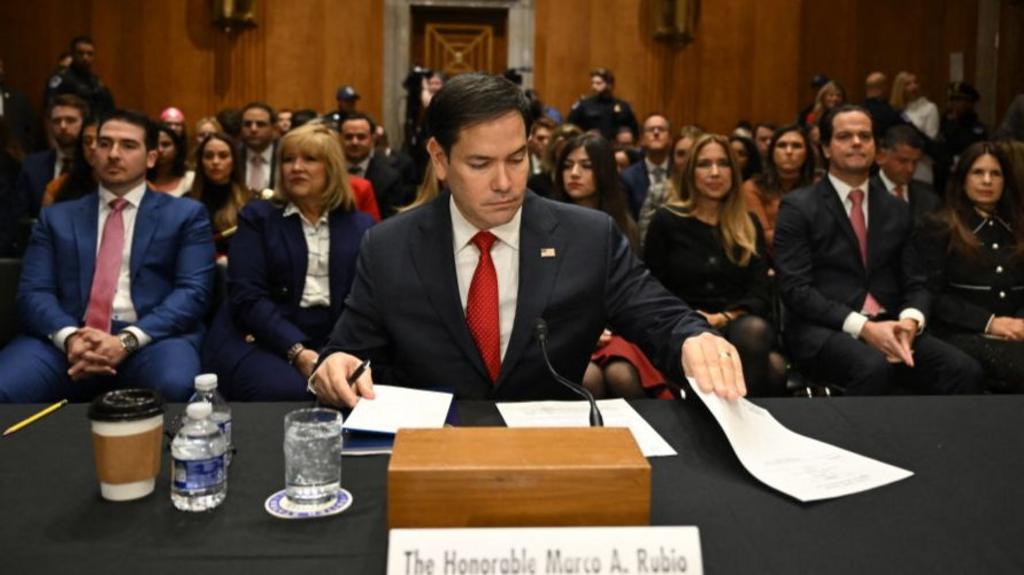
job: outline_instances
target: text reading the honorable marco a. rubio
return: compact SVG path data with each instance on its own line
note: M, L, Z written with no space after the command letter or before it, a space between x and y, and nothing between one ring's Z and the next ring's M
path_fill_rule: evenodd
M394 575L506 575L617 574L690 574L703 572L698 530L692 527L614 527L608 528L417 529L392 531L389 552L388 573Z

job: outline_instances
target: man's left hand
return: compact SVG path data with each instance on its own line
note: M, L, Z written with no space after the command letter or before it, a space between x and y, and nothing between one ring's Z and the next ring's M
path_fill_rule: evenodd
M914 343L920 326L916 320L909 318L904 318L898 322L896 329L896 337L907 356L912 356Z
M702 392L713 392L724 399L733 400L745 396L747 392L742 367L737 350L722 337L707 332L700 335L686 339L682 347L682 367L685 375L694 379Z
M82 355L82 359L90 363L104 365L115 368L126 358L127 352L117 336L91 328L82 328L81 337L91 344L92 348Z

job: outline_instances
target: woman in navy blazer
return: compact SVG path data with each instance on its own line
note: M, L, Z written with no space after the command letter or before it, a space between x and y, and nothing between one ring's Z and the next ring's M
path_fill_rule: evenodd
M340 145L335 134L322 125L307 125L285 134L278 148L280 172L273 199L252 201L238 213L238 230L231 243L228 268L228 300L217 314L204 347L205 368L218 374L223 391L232 399L258 401L309 399L305 383L317 361L317 351L325 342L340 315L354 276L356 258L363 233L374 223L371 217L356 210Z

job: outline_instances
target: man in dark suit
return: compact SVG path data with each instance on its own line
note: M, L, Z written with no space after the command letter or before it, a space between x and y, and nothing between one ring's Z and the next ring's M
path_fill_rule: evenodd
M910 240L914 225L907 205L878 185L869 185L869 174L875 151L870 114L862 107L847 105L832 109L820 122L821 140L829 165L829 174L817 184L792 192L782 199L774 239L775 266L786 310L785 340L796 362L812 374L844 386L847 394L887 394L898 380L926 393L972 393L979 390L982 376L980 365L957 349L923 332L930 301L924 271Z
M448 189L433 202L374 227L365 235L346 309L321 357L325 358L311 379L311 387L325 402L353 405L358 399L347 381L362 358L372 359L377 382L453 390L456 397L513 400L563 398L571 395L548 374L534 333L538 318L548 323L548 346L554 366L569 379L580 380L597 340L606 325L641 346L658 367L676 381L690 374L701 388L731 399L746 393L735 348L714 333L698 314L666 291L633 256L628 243L611 219L601 212L543 199L527 191L529 102L518 87L502 77L466 73L451 80L435 96L427 113L428 146L433 168ZM372 398L372 378L368 374L357 381L358 393Z
M252 191L259 193L265 189L274 187L276 175L276 115L273 108L262 102L251 102L244 107L242 113L242 141L241 160L243 165L245 185Z
M115 111L100 126L95 160L100 191L44 209L33 232L24 260L18 296L19 317L25 332L0 352L0 402L48 402L63 398L85 400L110 387L153 387L171 402L187 400L200 365L198 352L202 318L210 298L214 255L210 225L203 206L191 200L177 199L147 189L144 174L156 161L156 130L145 116L137 112Z
M409 189L414 189L418 187L420 179L417 175L415 163L409 155L401 151L391 148L388 134L382 125L377 125L375 130L374 145L374 155L380 155L387 159L388 163L392 169L400 174L403 184Z
M652 113L643 122L643 133L641 139L641 147L644 152L643 160L632 164L621 173L622 182L633 218L638 220L640 210L652 184L659 184L670 178L672 165L669 155L672 144L670 123L666 117L658 113Z
M865 95L864 106L871 115L876 139L882 139L890 127L903 123L899 112L892 107L888 100L888 81L886 75L880 72L871 72L865 80Z
M85 118L89 116L89 106L81 99L68 93L54 97L49 113L51 134L57 148L32 154L25 158L12 196L5 201L3 229L0 233L0 249L5 252L19 255L24 246L16 245L17 231L23 219L38 216L46 186L54 178L70 170L72 158Z
M403 183L401 175L392 168L387 159L373 153L374 147L373 138L375 123L369 115L359 112L354 112L343 118L340 126L343 150L349 166L349 173L369 180L373 187L381 217L385 219L397 213L397 209L412 202L412 188Z
M924 182L913 180L913 175L918 162L924 154L924 140L917 129L907 123L889 127L880 143L876 161L880 169L872 179L872 184L878 184L894 196L908 203L915 225L920 223L929 214L933 213L941 207L941 201L930 185Z

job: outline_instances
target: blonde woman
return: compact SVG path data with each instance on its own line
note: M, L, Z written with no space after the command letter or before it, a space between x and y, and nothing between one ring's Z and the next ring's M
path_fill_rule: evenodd
M930 140L935 140L939 134L941 119L937 106L921 94L918 78L913 73L902 71L895 76L893 83L890 103L893 108L900 112ZM914 179L930 183L934 183L933 159L925 154L918 163L914 175Z
M774 330L765 319L770 309L770 293L762 230L756 218L747 213L739 188L739 169L726 137L709 133L700 137L694 145L684 169L675 174L667 203L655 213L648 229L644 249L644 258L652 273L666 288L698 311L736 347L740 355L750 395L776 395L781 393L785 382L784 360L773 349L775 339Z
M271 200L254 200L238 213L238 231L232 240L228 268L229 299L215 319L204 350L205 368L217 373L228 395L236 399L268 401L310 399L305 384L318 359L316 349L322 347L339 316L355 275L356 257L363 234L373 223L372 217L356 208L340 144L335 133L323 125L304 125L283 135L278 147L279 177Z

